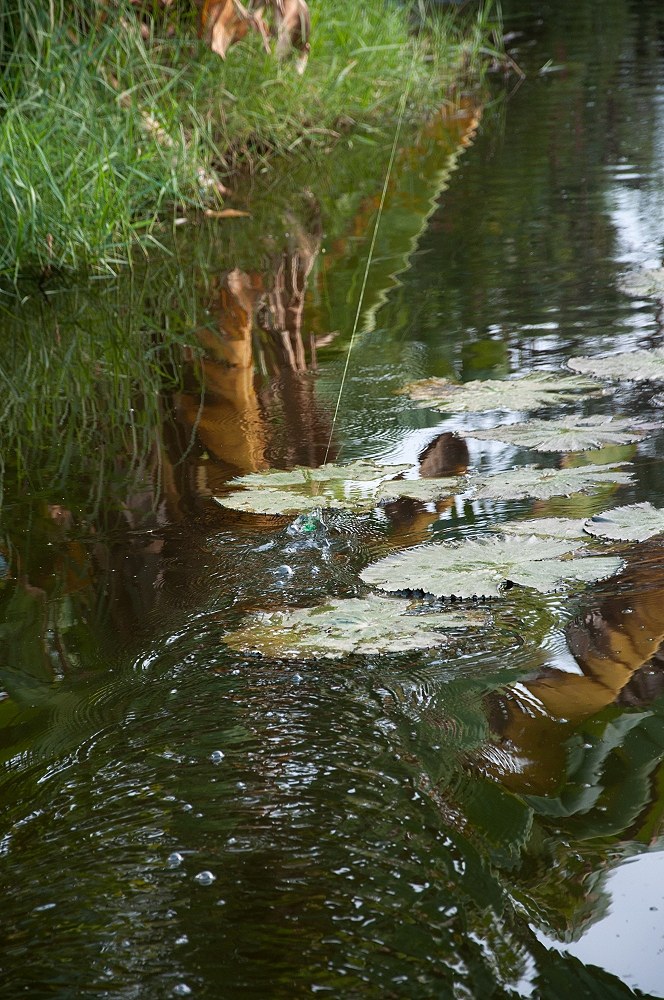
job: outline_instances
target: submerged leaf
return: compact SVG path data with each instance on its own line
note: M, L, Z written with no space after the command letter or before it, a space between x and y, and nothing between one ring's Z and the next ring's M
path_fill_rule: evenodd
M370 510L386 500L405 496L425 500L436 500L458 491L460 479L456 478L398 481L389 481L411 468L406 465L381 466L369 461L358 461L347 465L325 465L318 468L297 467L289 471L274 470L242 476L230 481L231 486L250 487L223 497L213 498L222 506L237 510L260 514L291 515L319 508Z
M585 531L594 536L615 540L632 541L641 541L659 534L664 534L664 510L658 509L649 503L645 502L615 508L596 515L585 521L583 526Z
M440 630L485 626L488 618L480 612L457 611L410 613L410 602L371 595L365 599L330 600L327 604L313 608L257 614L246 625L227 637L226 642L232 648L243 651L255 651L267 656L284 658L337 657L351 653L365 654L396 653L433 647L446 642Z
M571 369L599 378L633 381L640 381L651 380L660 381L664 380L664 347L654 349L620 353L607 357L580 357L569 359L568 364Z
M664 268L645 269L639 270L626 275L621 284L622 289L628 294L636 296L651 297L657 298L664 297Z
M630 419L599 416L570 416L557 420L535 420L487 429L469 431L468 436L482 440L497 440L545 452L556 451L563 452L596 449L611 445L618 445L640 441L645 435L647 428L640 428Z
M412 480L401 480L391 481L381 484L377 498L384 500L406 498L427 502L433 502L452 495L459 490L460 477L451 477L449 478L432 478Z
M458 384L443 378L432 378L410 383L402 392L422 405L443 411L464 412L484 412L490 410L529 410L570 401L577 391L598 392L597 385L590 380L576 376L561 376L551 372L534 372L516 379L473 381L463 384Z
M497 530L507 535L529 536L534 535L542 537L561 539L584 539L584 523L582 519L549 517L524 520L511 521L500 525Z
M604 486L632 482L632 477L628 472L615 471L617 466L599 466L590 465L577 468L559 469L542 469L535 466L525 466L487 476L476 475L469 477L469 486L475 485L475 499L485 499L507 500L527 498L548 499L554 496L567 496L578 492L587 493ZM617 463L623 465L629 463Z
M368 566L360 575L367 584L387 591L420 590L439 596L474 597L499 597L502 585L508 581L546 593L556 590L569 580L591 582L616 573L622 566L621 560L616 558L587 559L566 558L586 549L570 540L489 537L457 542L421 545L386 557Z

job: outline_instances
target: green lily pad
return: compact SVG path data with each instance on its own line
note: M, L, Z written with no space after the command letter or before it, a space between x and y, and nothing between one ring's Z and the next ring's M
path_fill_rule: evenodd
M491 410L529 410L571 401L579 391L598 393L597 385L590 380L576 376L561 376L551 372L535 372L516 379L473 381L463 384L458 384L443 378L432 378L410 383L402 392L421 404L442 411L465 412L483 412Z
M505 534L529 537L533 535L543 537L561 539L584 539L584 523L582 519L548 517L523 520L511 521L500 525L497 530Z
M273 657L299 659L311 657L338 657L352 653L369 655L426 649L443 644L446 640L442 630L484 626L488 623L484 613L458 610L442 612L413 612L410 602L371 595L365 599L332 600L318 607L257 614L243 627L225 638L231 648L244 652L253 651Z
M482 440L496 440L546 452L582 451L601 448L610 445L620 445L641 440L649 428L638 428L633 420L600 416L570 416L558 420L535 420L482 430L469 431L468 436Z
M596 515L585 521L583 526L585 531L593 536L615 540L628 541L642 541L657 535L664 534L664 510L658 509L649 503L645 502L615 508Z
M243 488L226 496L213 498L222 506L239 511L270 515L294 515L317 509L371 510L385 500L404 497L430 501L451 495L459 490L460 478L392 481L394 477L408 470L411 466L403 465L382 466L369 461L359 461L345 465L330 464L316 468L297 467L289 471L273 470L244 476L231 480L230 485Z
M567 540L513 537L488 537L459 542L420 545L388 556L366 567L360 576L365 583L386 591L421 590L438 596L473 597L499 597L504 583L509 582L532 588L542 593L555 591L570 581L592 582L614 574L623 567L619 558L578 558L576 554L587 550L577 543Z
M604 486L631 483L632 477L628 472L616 471L617 466L597 466L590 465L577 468L555 469L544 469L533 466L525 466L487 476L476 474L468 477L468 485L475 488L475 499L485 499L508 500L525 498L548 499L554 496L566 496L576 493L587 493ZM617 463L622 466L629 463Z
M664 348L619 353L608 357L577 357L569 360L568 364L571 369L599 378L629 381L664 381Z

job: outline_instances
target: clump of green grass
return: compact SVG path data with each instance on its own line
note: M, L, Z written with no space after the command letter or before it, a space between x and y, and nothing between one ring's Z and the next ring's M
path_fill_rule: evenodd
M354 127L360 137L392 123L407 74L412 80L410 116L421 117L443 100L454 80L478 64L491 27L486 6L467 21L439 18L423 32L415 32L406 7L387 0L358 5L356 0L312 0L312 53L305 76L299 77L292 62L279 63L264 53L256 37L232 48L225 64L196 39L194 25L185 19L168 35L165 22L153 21L149 38L144 38L133 7L119 0L112 16L91 23L84 0L55 0L47 5L31 0L11 0L0 16L0 274L16 276L27 269L113 269L130 258L134 246L157 241L158 223L176 208L199 209L219 198L216 180L244 163L252 167L274 153L296 153L331 145L340 132Z

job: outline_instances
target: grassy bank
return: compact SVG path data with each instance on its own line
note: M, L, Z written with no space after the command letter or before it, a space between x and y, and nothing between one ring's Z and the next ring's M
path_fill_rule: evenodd
M454 84L478 69L491 34L493 4L472 5L461 15L436 16L423 32L415 33L406 6L387 0L358 5L356 0L319 0L312 3L312 50L307 72L300 78L291 62L280 64L264 53L256 36L233 48L225 64L196 39L193 15L182 17L169 36L166 23L152 22L150 37L144 38L132 7L91 26L83 15L92 5L73 0L44 4L36 0L9 0L0 17L0 274L16 275L27 270L92 268L111 271L128 258L134 245L158 241L160 226L176 210L196 209L220 200L214 181L227 178L241 163L255 168L276 152L297 155L332 145L340 131L354 130L360 142L393 124L406 77L413 77L408 115L420 118L447 97Z

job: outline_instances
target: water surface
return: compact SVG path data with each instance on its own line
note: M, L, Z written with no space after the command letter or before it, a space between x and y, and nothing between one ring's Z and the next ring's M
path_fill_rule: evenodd
M234 653L223 641L255 609L299 607L364 593L358 573L375 555L423 540L471 537L526 514L584 516L632 501L664 502L662 432L602 458L634 461L635 485L550 502L395 504L374 516L326 515L314 532L301 532L287 520L236 515L213 504L231 476L266 467L368 458L407 463L423 475L588 461L588 455L548 456L471 438L472 420L416 408L395 392L411 379L442 374L465 381L563 366L567 357L661 344L661 303L623 292L628 271L662 264L664 14L657 2L563 0L552 6L504 2L513 55L527 78L497 79L480 119L470 103L406 135L396 161L336 423L333 418L389 148L371 134L344 140L324 164L262 174L236 193L254 218L178 229L175 254L119 279L83 288L52 285L4 307L2 369L6 384L0 576L2 811L0 850L5 925L0 960L6 994L63 997L527 997L664 995L661 948L664 715L664 568L661 539L626 549L626 572L584 591L542 598L512 589L481 638L461 636L432 653L291 662ZM621 388L610 400L580 400L580 411L662 417L656 389L640 383Z

